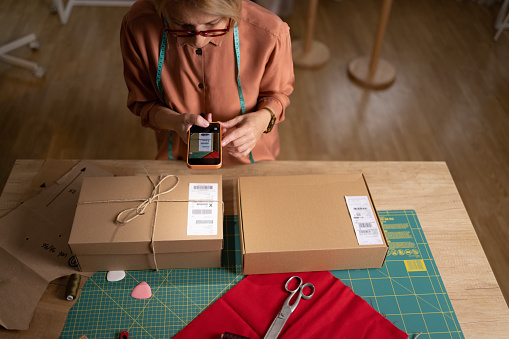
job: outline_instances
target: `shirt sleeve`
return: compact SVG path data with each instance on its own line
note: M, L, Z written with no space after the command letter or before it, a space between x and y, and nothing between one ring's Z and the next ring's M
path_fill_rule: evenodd
M277 116L277 122L283 121L285 117L285 109L290 105L289 95L293 92L295 79L294 76L290 34L288 24L281 22L280 28L274 47L267 63L265 71L260 84L260 92L257 105L258 109L269 106Z
M142 126L157 129L153 117L156 112L165 106L159 97L157 91L156 79L157 66L152 67L149 60L158 60L153 57L154 47L158 51L157 43L160 39L156 37L157 31L152 25L139 25L129 21L128 17L124 17L121 27L120 34L120 43L124 67L124 77L128 90L127 107L136 115L140 117Z

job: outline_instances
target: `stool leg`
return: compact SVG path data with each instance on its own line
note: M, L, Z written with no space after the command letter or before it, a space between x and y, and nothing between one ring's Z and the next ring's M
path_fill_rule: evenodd
M500 36L502 32L508 24L509 22L509 12L508 12L504 20L500 26L497 32L494 37L494 41L497 41Z
M396 77L396 70L390 63L380 58L382 45L392 4L392 0L384 0L382 6L374 44L370 58L366 57L357 57L348 64L347 71L350 78L362 86L373 89L383 89L392 85Z
M26 36L11 42L7 44L0 47L0 60L13 65L31 70L37 78L44 76L44 69L34 62L30 61L17 57L9 55L7 53L20 47L26 45L33 49L36 49L40 46L34 33Z
M306 32L305 39L292 41L292 53L294 66L305 68L317 68L326 64L330 58L330 51L326 45L318 41L313 40L314 29L318 3L318 0L309 0L309 7L308 11Z

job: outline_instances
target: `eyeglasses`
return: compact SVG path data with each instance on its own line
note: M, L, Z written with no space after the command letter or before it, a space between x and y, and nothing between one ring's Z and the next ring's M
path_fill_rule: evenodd
M231 22L231 18L229 19L227 27L224 29L219 29L200 31L178 30L173 30L169 29L167 25L167 21L161 16L163 23L164 31L171 35L175 37L193 37L199 35L206 37L216 37L225 35L230 29Z

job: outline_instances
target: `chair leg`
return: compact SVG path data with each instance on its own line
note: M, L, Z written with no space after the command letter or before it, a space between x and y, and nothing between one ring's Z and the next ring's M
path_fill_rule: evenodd
M501 7L495 23L495 29L497 29L497 31L494 37L494 40L497 41L501 34L504 29L509 29L509 0L504 0L504 1ZM504 17L505 15L505 19L503 19Z
M504 20L498 29L494 37L494 41L497 41L501 34L504 29L509 28L508 24L509 22L509 12L508 12Z
M11 42L5 45L0 46L0 60L10 64L31 70L37 78L43 77L45 72L43 68L38 65L37 63L30 61L17 57L9 55L7 53L18 48L22 46L27 45L32 49L39 49L39 43L34 33L26 36Z

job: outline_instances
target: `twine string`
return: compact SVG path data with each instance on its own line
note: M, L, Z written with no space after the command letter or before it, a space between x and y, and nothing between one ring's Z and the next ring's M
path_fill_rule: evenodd
M156 202L156 212L157 210L157 204L159 196L164 195L174 190L177 186L179 182L178 176L174 175L167 175L161 178L157 184L154 183L151 178L147 175L148 178L152 184L153 188L152 192L149 198L144 200L136 207L126 209L120 212L116 217L115 222L119 224L124 225L135 219L139 216L144 214L145 209L152 203ZM159 188L164 181L170 177L175 177L176 181L174 185L167 190L163 192L158 193ZM128 216L133 212L136 213L131 217ZM155 219L154 222L155 225Z

